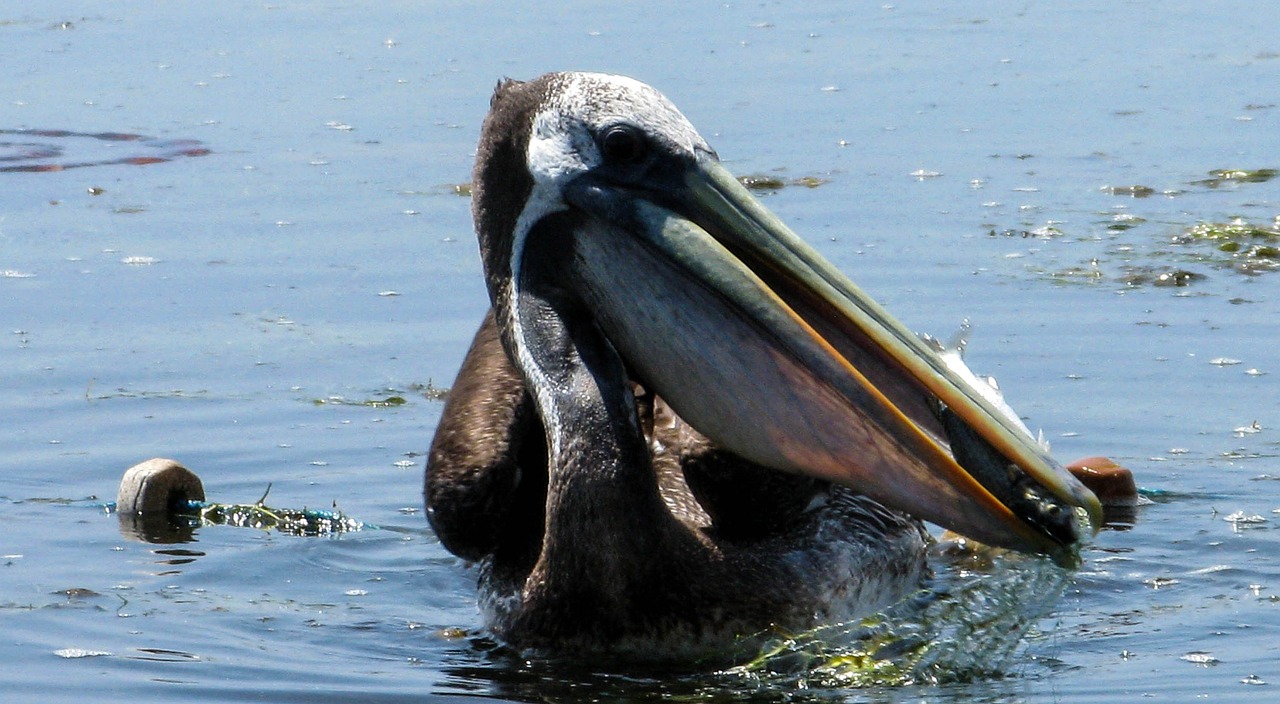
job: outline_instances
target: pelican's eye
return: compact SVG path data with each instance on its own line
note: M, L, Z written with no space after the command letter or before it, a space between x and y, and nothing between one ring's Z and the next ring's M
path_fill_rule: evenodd
M636 126L625 124L619 124L607 128L599 138L599 147L605 163L615 165L636 164L644 160L648 152L648 144L644 135Z

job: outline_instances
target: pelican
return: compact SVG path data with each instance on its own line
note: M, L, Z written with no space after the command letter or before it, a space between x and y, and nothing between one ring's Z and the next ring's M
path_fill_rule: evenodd
M522 651L568 654L709 652L772 629L793 630L867 614L917 589L925 570L926 520L987 544L1069 561L1085 530L1079 513L1098 521L1100 503L932 346L905 328L770 213L719 162L717 155L676 107L657 90L630 78L592 73L552 73L527 82L504 80L495 89L476 152L472 209L491 306L461 366L433 440L423 484L428 519L446 549L478 565L481 610L491 633Z

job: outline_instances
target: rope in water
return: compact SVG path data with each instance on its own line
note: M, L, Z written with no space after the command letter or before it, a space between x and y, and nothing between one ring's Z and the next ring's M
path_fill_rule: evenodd
M195 473L173 460L156 457L129 468L122 477L116 502L107 505L108 509L120 515L122 520L187 520L205 524L225 525L272 530L293 535L311 536L328 535L374 528L337 510L274 508L264 504L271 485L261 499L251 504L231 504L206 501L202 482Z

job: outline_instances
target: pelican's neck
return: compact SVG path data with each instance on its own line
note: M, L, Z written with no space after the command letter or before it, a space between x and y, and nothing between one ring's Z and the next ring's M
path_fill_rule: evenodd
M663 522L671 518L663 508L648 448L637 419L636 404L621 359L582 310L561 311L556 303L528 295L521 301L523 325L518 353L546 432L548 455L548 493L543 561L572 563L621 561L632 566L638 557L653 549ZM550 572L559 574L562 567L547 567Z
M623 362L584 308L561 288L563 274L554 265L525 267L510 289L509 305L498 308L508 352L524 376L546 430L548 457L548 487L543 541L540 554L522 589L520 611L513 629L527 633L610 639L629 630L652 599L654 585L668 582L677 556L691 556L689 540L697 540L680 525L663 504L649 451L637 418L636 404ZM527 262L563 262L566 250L560 249L558 258L545 253ZM554 246L545 239L534 237L535 247Z

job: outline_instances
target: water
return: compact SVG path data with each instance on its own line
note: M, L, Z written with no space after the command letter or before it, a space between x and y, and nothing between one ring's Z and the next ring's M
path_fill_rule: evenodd
M554 13L456 3L213 4L117 9L91 2L0 9L0 164L108 164L0 175L0 624L0 682L41 701L398 701L428 699L705 698L980 701L1137 698L1235 700L1280 686L1277 443L1279 273L1243 274L1211 245L1170 243L1198 223L1242 218L1266 226L1280 213L1278 182L1201 184L1210 170L1280 168L1275 90L1280 76L1279 10L1254 3L1129 2L1063 6L1048 3L729 5L569 3ZM999 672L938 684L849 688L799 677L596 672L523 663L497 650L480 634L471 573L439 547L420 514L420 468L441 407L416 389L450 383L485 304L466 201L453 187L467 181L477 128L495 80L569 67L631 74L664 89L738 172L828 179L820 188L784 187L765 202L911 326L944 337L971 319L970 366L998 377L1012 405L1043 429L1061 459L1104 453L1130 466L1156 499L1130 529L1101 532L1074 580ZM275 505L340 509L381 529L311 539L230 527L199 528L192 543L153 546L126 539L102 508L127 465L169 455L199 471L213 500L252 503L269 485ZM1185 288L1152 286L1150 277L1175 270L1206 275ZM1157 193L1142 199L1102 189L1142 185ZM361 404L395 394L410 400L397 408ZM65 137L10 130L67 130Z

